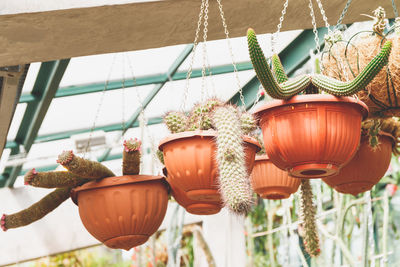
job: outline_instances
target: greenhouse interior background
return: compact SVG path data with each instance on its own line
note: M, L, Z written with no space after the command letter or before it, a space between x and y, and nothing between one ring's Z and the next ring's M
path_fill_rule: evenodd
M0 187L0 266L70 266L195 267L400 266L400 159L399 155L400 115L395 86L400 86L400 37L399 0L300 0L293 1L239 0L83 0L2 0L0 4ZM360 91L335 96L336 102L343 98L364 110L357 122L339 122L332 129L312 128L315 120L303 115L311 139L316 138L312 130L322 131L327 135L341 127L344 137L333 137L322 142L324 146L332 140L340 144L332 150L341 151L352 141L350 126L356 126L355 146L343 166L333 168L331 163L318 165L340 174L365 142L371 154L382 150L388 136L387 163L373 184L367 180L360 191L354 191L355 181L342 191L323 177L318 168L304 172L296 178L292 168L277 168L273 156L280 163L296 144L300 155L319 146L304 145L298 118L278 123L278 117L298 108L291 99L309 95L309 89L316 89L323 96L348 83L348 75L358 76L351 69L352 63L366 69L381 66L375 72L360 79L367 82ZM181 150L199 149L199 156L191 158L167 159L174 150L167 147L190 130L172 131L168 124L169 116L193 115L199 109L194 133L213 131L213 139L201 138L214 146L208 157L199 144L189 141ZM282 195L274 191L270 195L258 192L254 181L261 151L271 165L261 178L272 181L272 167L296 184L295 189ZM250 134L251 142L240 135L237 147L233 135L236 124L229 119L218 129L217 110L227 112L234 107L239 127L244 115L254 114ZM174 182L189 176L213 178L213 185L200 192L213 191L211 196L194 196L188 188L197 182ZM231 186L239 188L237 199L248 186L251 197L245 212L233 205L227 192ZM307 86L288 97L264 85L267 75L272 88L278 90L292 89L299 84L290 82L300 77L311 77ZM123 191L104 193L96 204L89 193L104 188L115 190L121 186L130 187L128 195L122 197ZM235 180L235 170L224 178L223 163L234 169L237 161L243 162L243 179ZM265 109L277 109L274 101L288 107L268 123ZM265 66L251 40L251 31L253 27L266 59ZM379 164L376 155L372 162L362 163L352 169L352 175ZM271 150L289 134L294 139L277 155ZM381 76L385 79L376 100L371 88ZM278 55L282 66L289 79L280 77L274 55ZM189 161L196 166L195 172L177 170ZM203 128L203 116L210 116L211 131ZM90 219L94 225L102 224L107 227L95 235ZM230 146L222 152L223 136L227 132ZM118 213L116 229L111 230L111 214ZM135 195L143 184L152 184L142 195ZM217 101L216 107L200 106L210 99ZM81 163L77 175L69 161ZM130 158L138 171L128 173ZM213 170L201 169L202 164L209 161ZM118 185L106 186L106 179L114 179ZM151 232L142 233L146 224L154 226ZM390 41L391 46L384 62L384 49ZM113 230L122 236L102 237ZM110 174L82 175L94 170ZM190 204L208 208L191 211ZM367 48L361 47L368 38L374 38ZM249 146L254 148L249 170ZM339 120L340 115L332 115L330 124ZM386 134L384 126L389 120L391 131ZM178 192L182 192L189 203L179 199ZM353 117L353 109L341 117ZM286 129L270 130L275 124ZM129 179L125 186L117 179ZM323 82L317 86L318 76ZM123 201L117 205L109 201ZM90 197L82 203L85 194Z

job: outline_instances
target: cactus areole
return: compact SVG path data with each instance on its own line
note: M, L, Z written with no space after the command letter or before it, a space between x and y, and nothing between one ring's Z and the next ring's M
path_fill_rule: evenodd
M351 160L358 148L360 141L361 121L367 117L369 108L362 102L350 97L337 97L329 95L312 94L295 96L288 100L276 100L259 107L256 112L262 131L266 152L270 159L278 168L288 171L291 176L301 178L320 178L337 174L341 167Z

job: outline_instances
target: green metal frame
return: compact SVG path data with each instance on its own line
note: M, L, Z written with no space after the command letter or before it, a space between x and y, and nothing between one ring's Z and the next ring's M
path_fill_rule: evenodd
M30 125L24 119L20 126L21 134L13 141L8 141L5 148L11 148L13 156L19 152L19 145L24 145L26 151L28 152L32 144L59 140L72 137L70 135L89 132L91 128L80 129L59 133L37 136L37 131L44 117L45 111L43 116L32 120ZM305 30L296 37L279 55L287 73L291 75L305 63L310 58L309 51L315 48L314 35L312 30ZM156 86L152 89L143 102L144 108L148 105L161 89L168 81L182 80L186 78L187 72L177 72L177 70L191 52L193 45L188 45L170 68L166 74L154 75L137 78L135 85L132 80L125 82L125 87L129 87L156 84ZM73 86L63 87L58 89L59 80L57 86L52 88L52 95L50 99L54 98L72 96L103 91L104 87L104 83L98 83L80 86ZM20 103L28 103L27 111L30 105L35 106L42 102L43 107L47 105L46 112L50 102L43 100L42 93L36 91L37 83L47 77L48 80L55 80L49 72L45 75L43 70L50 62L42 63L34 89L31 94L23 94L20 99ZM257 78L254 75L242 88L244 98L247 109L251 108L256 99L260 84ZM139 127L138 118L142 108L138 108L132 115L126 124L125 129L121 123L97 127L93 130L102 130L106 132L115 131L125 131L130 128ZM21 165L11 169L7 167L0 179L0 186L12 186L17 176L16 174L22 175L28 170L21 170ZM230 64L211 68L213 75L223 74L233 72L233 68ZM99 161L105 161L123 158L121 154L110 155L111 149L107 149L103 155L98 158ZM114 90L122 88L122 80L110 82L106 90ZM250 62L238 63L238 71L251 70L252 66ZM148 125L152 125L162 123L162 118L157 117L148 119ZM240 105L240 96L239 91L228 101ZM38 168L37 171L47 171L56 169L57 165L51 165ZM320 41L320 45L323 45L323 36L326 34L327 30L323 28L318 31ZM31 129L28 142L20 141L27 138L22 134L23 129ZM195 69L191 76L192 78L201 77L201 69ZM25 112L24 118L29 115ZM6 179L9 177L13 179Z
M59 86L60 82L69 63L70 59L63 59L65 60L60 60L42 63L32 90L31 94L35 96L35 101L29 103L26 108L25 112L14 142L19 145L11 149L11 155L15 155L21 152L20 145L23 149L27 154L28 153L35 139L52 100ZM17 177L21 171L22 165L10 167L6 167L0 178L0 186L7 186L12 187Z
M105 86L105 83L95 83L93 84L84 85L78 86L71 86L63 87L59 88L55 96L55 98L72 96L91 93L102 92ZM136 78L136 83L133 82L133 80L125 80L125 87L143 86L153 84L159 84L164 83L165 79L165 74L160 74L156 75L153 75L141 77ZM234 70L232 65L220 65L222 66L217 66L210 69L212 74L213 75L217 75L230 73ZM107 86L107 91L115 90L123 88L123 80L117 80L115 81L110 81ZM19 103L29 103L35 101L35 96L30 93L23 93L20 98ZM180 71L182 72L177 72L170 76L172 81L177 81L186 79L187 71ZM237 71L244 71L253 69L251 62L243 62L237 64ZM202 69L194 69L191 74L191 78L196 78L201 77L202 73ZM206 74L208 75L210 71L206 70Z

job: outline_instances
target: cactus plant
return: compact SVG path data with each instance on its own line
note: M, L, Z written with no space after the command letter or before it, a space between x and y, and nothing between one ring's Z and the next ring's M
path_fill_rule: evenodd
M69 170L68 171L38 172L34 169L27 172L24 177L25 185L29 185L37 187L48 188L56 188L56 189L34 204L27 208L19 212L8 215L4 214L1 218L1 227L4 231L11 228L15 228L27 225L40 219L53 210L70 197L70 193L73 188L85 184L91 180L104 178L116 175L113 172L99 162L91 161L77 156L71 151L64 151L59 156L57 162ZM123 174L138 174L140 162L140 141L136 139L129 139L124 142L123 163Z
M359 74L354 80L347 82L340 81L320 74L308 75L301 75L289 80L288 81L283 68L277 55L272 56L272 60L274 68L274 74L271 70L259 44L255 33L253 29L249 29L247 33L248 44L250 56L254 68L258 78L265 89L270 96L277 99L288 99L301 92L306 90L310 91L321 90L336 96L348 96L356 93L365 88L379 72L388 61L392 45L392 41L387 41L383 46L379 54L373 58L365 68Z
M218 133L216 142L217 146L217 159L219 171L219 182L223 200L230 210L238 214L247 214L251 207L252 203L252 192L245 165L244 154L241 137L242 133L240 120L236 109L232 106L224 106L216 108L212 116L213 122Z
M301 187L301 217L303 221L304 232L304 236L303 238L306 251L309 255L314 257L320 255L319 239L316 224L316 220L315 216L316 212L316 209L313 203L313 195L311 186L310 181L306 179L302 179L300 189Z
M124 141L123 160L123 167L122 169L123 175L135 175L139 174L140 166L140 153L141 143L138 139L134 138L134 139L130 138L132 139L126 140Z
M176 133L177 125L186 125L185 131L206 130L216 130L217 162L219 172L219 190L226 205L232 212L242 215L247 213L251 207L252 199L252 193L249 180L249 174L246 168L244 149L242 143L242 136L250 133L256 129L256 121L252 114L241 111L235 106L231 105L227 105L217 99L213 98L201 103L195 105L187 118L181 112L179 118L175 115L172 121L171 114L177 114L177 112L171 112L167 114L164 120L171 133ZM170 121L174 122L172 127Z

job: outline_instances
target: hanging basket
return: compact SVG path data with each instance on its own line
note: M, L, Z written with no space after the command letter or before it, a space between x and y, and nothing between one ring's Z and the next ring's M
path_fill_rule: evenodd
M127 250L144 243L148 240L150 236L156 232L163 220L167 209L168 196L167 184L163 176L133 175L127 175L125 176L105 178L97 182L95 181L87 183L74 189L71 196L73 200L79 207L79 213L83 224L90 234L110 248L118 248Z
M313 94L315 95L301 95L295 96L286 101L276 100L266 104L257 109L256 113L262 130L266 152L272 163L282 170L288 171L291 176L302 178L317 178L335 175L343 165L353 157L359 146L361 121L368 116L368 109L364 103L350 97L336 97L329 95Z
M174 198L178 204L185 208L187 212L197 215L210 215L218 213L222 207L222 201L198 201L188 198L185 192L176 187L171 183L169 183L171 189L171 193ZM168 182L168 176L166 168L164 166L163 171L164 176L167 177Z
M370 190L383 177L387 170L391 161L392 147L396 141L393 136L384 132L379 132L379 141L380 143L376 148L372 149L369 144L368 137L364 135L361 138L360 147L353 159L345 166L340 171L338 175L331 177L324 178L323 181L338 192L342 193L355 195Z
M167 137L160 142L159 149L163 152L165 164L168 171L168 179L169 183L185 192L189 199L201 201L209 201L220 202L221 198L218 188L218 170L217 163L215 159L216 151L215 139L217 135L216 131L209 130L207 131L191 131L172 134ZM250 173L254 165L255 154L261 149L256 139L246 136L243 137L247 171Z
M329 51L325 52L322 58L323 71L325 75L341 80L351 80L359 74L372 58L378 54L384 42L388 40L392 42L392 49L387 66L382 69L370 83L362 90L356 94L368 107L370 112L369 117L385 117L400 116L400 37L399 33L394 33L384 38L378 34L372 32L360 32L351 37L349 41L341 41L333 44Z
M254 167L251 176L251 182L253 190L263 198L268 199L284 199L288 198L291 194L297 191L301 181L301 179L290 177L287 172L280 169L275 166L270 160L267 155L261 155L256 157Z

